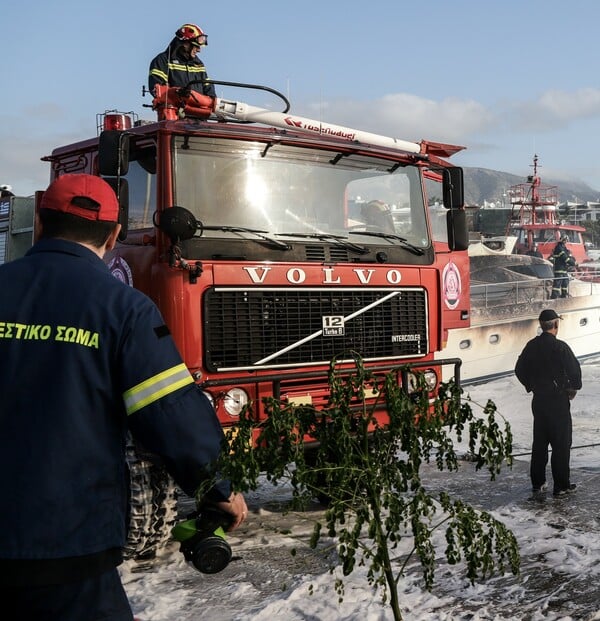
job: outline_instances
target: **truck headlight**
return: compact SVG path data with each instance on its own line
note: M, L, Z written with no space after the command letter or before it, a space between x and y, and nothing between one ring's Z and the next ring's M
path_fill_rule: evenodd
M243 409L247 404L249 400L249 397L245 390L238 388L232 388L225 393L223 397L223 406L228 414L233 417L238 417Z
M432 368L418 373L408 372L408 385L407 389L409 394L419 390L420 378L422 377L424 381L426 389L430 392L436 389L438 382L438 378L436 372Z

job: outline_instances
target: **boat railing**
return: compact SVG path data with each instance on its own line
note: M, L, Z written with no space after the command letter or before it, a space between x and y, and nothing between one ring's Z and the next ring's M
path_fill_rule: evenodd
M570 272L570 276L577 279L588 282L600 283L600 263L596 262L588 262L579 264L577 270Z
M531 278L498 282L472 282L470 289L471 302L473 307L484 308L494 308L519 304L530 304L551 299L554 278ZM594 275L590 270L580 270L569 273L569 297L576 297L600 294L600 271Z

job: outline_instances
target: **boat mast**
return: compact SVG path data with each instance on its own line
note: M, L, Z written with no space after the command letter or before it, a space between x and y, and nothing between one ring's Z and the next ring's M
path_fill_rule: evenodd
M556 217L558 201L558 186L543 185L538 174L538 157L536 153L533 158L533 175L527 176L527 182L511 186L508 192L511 204L511 214L507 226L507 234L511 234L511 230L515 227L526 224L554 225L558 224Z

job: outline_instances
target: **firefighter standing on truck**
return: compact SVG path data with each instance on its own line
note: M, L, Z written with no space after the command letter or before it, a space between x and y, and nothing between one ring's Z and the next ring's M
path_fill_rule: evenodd
M111 187L101 178L83 174L65 174L52 183L42 197L38 217L41 234L24 258L0 266L0 346L2 407L0 411L0 488L5 499L0 516L0 597L5 618L50 621L130 621L133 617L117 571L126 537L128 505L128 473L124 456L127 429L144 449L160 456L179 486L191 497L208 476L210 467L219 455L223 432L212 407L193 381L155 304L142 293L113 277L101 257L115 245L120 230L118 201ZM232 492L228 481L217 481L204 499L230 514L233 529L248 515L243 495Z
M149 90L153 94L156 84L179 87L187 87L190 81L208 79L204 63L196 56L202 47L207 45L207 35L197 25L189 23L181 26L176 32L174 37L165 51L157 55L151 62L149 70ZM215 98L216 94L212 83L199 82L190 86L191 90L210 97Z

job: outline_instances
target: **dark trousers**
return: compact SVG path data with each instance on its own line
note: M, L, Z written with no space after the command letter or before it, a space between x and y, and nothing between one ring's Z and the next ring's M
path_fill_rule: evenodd
M566 394L552 393L554 394L534 394L532 402L532 408L534 420L533 429L533 440L530 470L531 481L533 487L541 487L546 481L546 468L548 460L548 446L552 447L551 466L554 487L554 491L568 489L570 482L570 450L572 442L572 422L570 410L570 403Z
M567 271L555 270L554 274L554 278L552 291L551 295L551 299L568 297L569 278Z
M118 571L115 569L98 576L80 581L56 585L14 587L0 586L0 609L4 619L12 621L133 621L133 615L120 579Z

